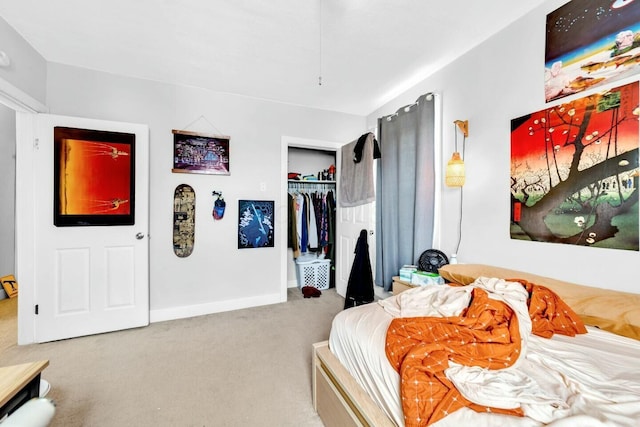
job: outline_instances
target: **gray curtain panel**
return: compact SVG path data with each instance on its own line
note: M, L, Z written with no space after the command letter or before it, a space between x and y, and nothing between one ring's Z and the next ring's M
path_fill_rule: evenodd
M416 264L420 255L423 251L432 247L434 219L435 175L435 141L434 124L435 118L434 95L426 94L417 99L416 104L399 109L395 114L378 119L379 137L381 156L378 162L376 201L376 266L375 283L388 291L392 285L392 277L399 274L399 269L405 264Z

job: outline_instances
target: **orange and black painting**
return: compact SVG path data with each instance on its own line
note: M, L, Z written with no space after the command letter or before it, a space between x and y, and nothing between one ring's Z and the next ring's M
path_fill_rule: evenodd
M54 127L54 222L56 226L134 225L135 195L135 134L60 127Z
M609 89L512 120L511 139L511 237L515 239L639 251L639 237L638 195L639 189L639 82Z

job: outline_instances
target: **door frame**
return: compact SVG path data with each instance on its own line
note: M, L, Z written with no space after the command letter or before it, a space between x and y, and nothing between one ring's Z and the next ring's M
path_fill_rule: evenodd
M283 301L287 301L287 291L288 287L287 272L287 219L288 207L287 184L288 147L311 149L316 149L326 151L334 151L336 156L336 165L341 164L341 147L345 144L336 142L287 136L281 136L281 155L280 188L281 192L280 199L281 200L279 216L279 237L281 244L280 256L281 274L281 297ZM336 182L339 183L340 178L339 171L339 167L336 170ZM336 244L335 251L336 249L335 258L339 260L339 248ZM336 218L339 214L340 207L336 205ZM336 185L336 199L339 185Z
M18 300L18 322L17 341L18 345L34 343L35 333L35 315L32 311L35 299L33 283L33 257L35 246L33 239L33 228L29 229L30 221L34 219L33 204L23 204L23 199L16 196L15 213L15 272L20 284L20 296ZM18 125L18 115L24 118L20 120L24 123L28 121L27 117L40 113L48 113L48 108L43 104L30 96L4 79L0 77L0 102L16 112L16 164L15 168L16 180L16 193L33 187L33 177L20 175L23 157L19 153L27 148L17 142L24 140L22 135L27 132L29 133L23 136L29 140L33 140L31 130L27 130L25 126Z

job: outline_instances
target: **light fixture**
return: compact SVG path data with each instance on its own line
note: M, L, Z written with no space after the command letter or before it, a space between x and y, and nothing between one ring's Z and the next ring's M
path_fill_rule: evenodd
M468 121L457 120L453 123L458 127L454 127L455 137L455 150L451 158L447 164L445 179L445 184L450 187L462 187L465 182L465 165L463 159L458 151L457 140L458 129L463 133L463 154L466 138L468 135Z

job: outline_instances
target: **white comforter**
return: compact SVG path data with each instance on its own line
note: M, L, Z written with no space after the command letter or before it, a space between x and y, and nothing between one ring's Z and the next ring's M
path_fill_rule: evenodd
M481 414L468 409L459 410L434 425L440 427L471 425L475 427L520 426L640 426L640 369L638 365L640 342L591 328L589 333L575 337L555 336L550 340L522 332L531 326L527 324L526 295L520 294L521 286L511 287L508 282L482 278L475 284L492 292L496 298L504 300L518 313L523 337L526 357L512 368L500 371L490 371L478 368L453 366L447 371L447 375L468 399L480 404L508 408L521 406L528 416L523 418L492 414ZM388 361L384 352L387 329L393 317L430 316L454 316L468 304L469 292L466 288L454 288L446 286L429 286L405 292L377 303L351 308L340 313L334 319L329 342L331 350L354 377L372 397L399 426L404 425L400 400L399 376Z

